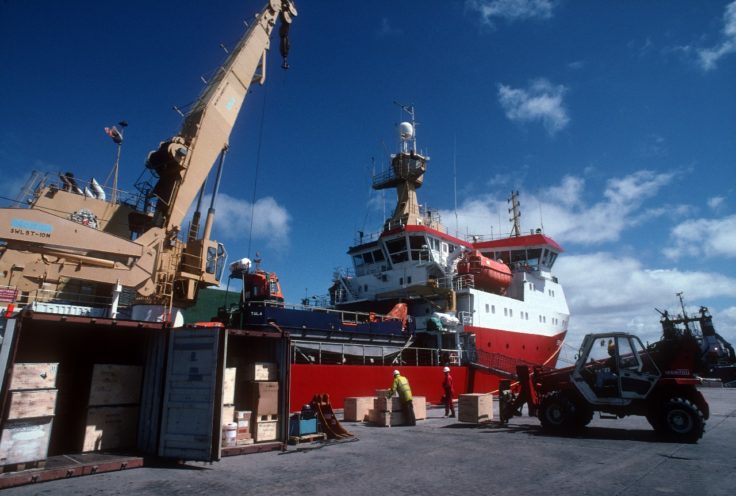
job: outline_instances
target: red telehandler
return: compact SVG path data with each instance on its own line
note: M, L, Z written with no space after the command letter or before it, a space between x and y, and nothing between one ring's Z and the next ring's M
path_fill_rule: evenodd
M645 416L656 432L664 438L680 442L695 443L702 437L709 414L708 404L696 387L701 381L693 372L698 369L699 351L698 343L692 336L684 335L676 339L664 339L646 348L637 337L626 333L607 333L585 335L574 366L553 370L544 370L540 367L517 366L519 386L512 391L510 381L504 381L500 389L500 416L502 422L507 422L510 417L521 414L523 404L528 403L529 415L537 415L545 431L568 432L582 429L592 420L594 412L599 412L602 418L620 418L630 415Z

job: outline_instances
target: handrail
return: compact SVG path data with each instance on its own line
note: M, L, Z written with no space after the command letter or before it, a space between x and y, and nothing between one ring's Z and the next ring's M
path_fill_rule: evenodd
M344 365L386 365L409 366L432 366L457 365L467 362L468 351L459 352L455 349L419 348L398 344L393 346L385 345L372 345L356 343L328 342L300 340L292 340L292 363L299 364Z

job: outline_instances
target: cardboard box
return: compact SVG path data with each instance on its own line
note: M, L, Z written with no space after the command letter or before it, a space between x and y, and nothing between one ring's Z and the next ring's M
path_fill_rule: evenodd
M252 411L248 410L239 410L235 412L235 420L239 422L241 421L245 421L249 423L252 415Z
M94 451L132 448L136 446L139 415L139 410L137 406L98 406L88 408L85 433L82 451Z
M7 417L10 420L40 417L49 417L55 414L57 395L58 389L40 389L38 390L23 390L10 392L10 404Z
M12 377L9 387L10 390L43 389L55 388L58 371L58 363L17 363L13 366Z
M240 370L242 370L243 376L243 380L248 381L278 381L278 369L276 364L271 362L255 362L245 366L241 366Z
M272 441L277 439L278 433L278 427L279 421L263 421L259 422L255 422L253 432L253 436L256 442Z
M248 391L249 407L255 416L274 415L278 415L279 399L279 382L260 382L252 381L248 383Z
M236 374L237 369L233 367L229 368L226 368L224 372L223 387L223 394L222 403L226 405L233 404L235 403Z
M101 364L94 364L88 406L124 405L134 405L140 402L141 387L143 371L142 367L131 365Z
M488 422L493 420L493 396L490 394L461 394L458 400L458 421L462 422L477 423Z
M0 437L0 465L6 465L45 460L48 454L48 449L53 420L51 417L31 419L6 421Z
M343 417L343 421L361 422L365 419L369 412L374 406L374 397L349 397L344 399Z
M223 405L222 410L222 422L225 423L235 422L235 409L234 405Z

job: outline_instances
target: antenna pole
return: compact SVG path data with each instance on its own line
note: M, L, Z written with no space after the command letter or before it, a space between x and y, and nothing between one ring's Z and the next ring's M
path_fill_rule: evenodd
M454 191L454 202L455 218L456 224L455 235L458 236L459 232L458 218L457 199L457 179L456 156L456 135L454 136L453 153L453 169Z

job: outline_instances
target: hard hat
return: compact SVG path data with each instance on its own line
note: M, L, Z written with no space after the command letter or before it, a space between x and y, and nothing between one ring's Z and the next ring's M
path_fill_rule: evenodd
M393 373L394 376L399 375L400 375L400 372L398 370L394 370Z
M443 368L443 372L447 373L450 372L450 368L446 366L446 367Z

